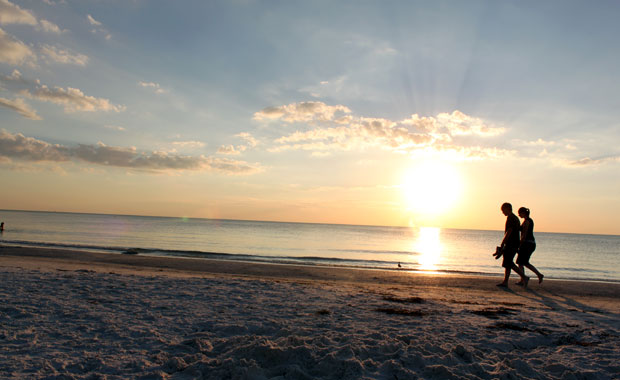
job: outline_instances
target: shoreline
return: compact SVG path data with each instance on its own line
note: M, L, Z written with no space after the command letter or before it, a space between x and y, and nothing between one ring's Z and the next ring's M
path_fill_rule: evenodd
M108 260L110 256L151 258L155 260L150 264L144 264L158 266L157 259L184 260L198 262L214 262L237 263L245 265L272 265L288 267L322 268L347 271L352 270L383 272L394 274L426 275L443 277L447 276L493 278L504 269L492 272L478 272L458 270L423 270L419 269L383 267L379 266L375 267L359 265L333 265L320 263L295 261L296 257L283 257L282 260L273 256L266 256L275 260L264 259L260 256L214 252L200 252L205 256L186 255L167 255L151 254L150 251L159 251L155 249L142 252L138 249L134 249L137 253L127 253L120 250L74 247L56 246L4 243L0 242L0 256L4 248L4 252L24 252L28 256L38 256L52 258L60 258L65 257L72 260L117 263L122 264L125 260ZM585 283L597 283L614 285L620 285L620 279L550 277L546 276L545 280ZM99 255L105 255L108 259L102 260L89 257L88 254ZM172 265L178 267L196 268L193 265ZM198 265L197 268L204 268L204 265ZM140 265L130 260L133 265ZM247 257L256 257L257 259L245 258ZM529 277L535 277L531 272Z
M494 285L504 277L500 267L496 275L452 273L430 273L402 270L393 270L272 263L236 260L172 257L92 252L76 250L51 248L37 248L14 246L0 246L0 266L10 263L31 269L73 269L79 267L85 267L91 270L104 272L113 269L137 274L185 277L192 276L237 276L241 277L353 283L360 284L459 287L482 290L496 290ZM599 281L552 279L545 278L542 286L537 283L534 275L530 282L529 289L542 290L580 296L610 297L620 299L620 283ZM522 290L521 287L511 285L511 289ZM518 276L514 274L510 277L516 280ZM584 284L589 285L584 289Z

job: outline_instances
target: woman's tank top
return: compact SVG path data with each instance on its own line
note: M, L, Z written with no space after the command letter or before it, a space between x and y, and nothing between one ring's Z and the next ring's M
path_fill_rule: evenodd
M527 231L523 231L523 224L521 227L521 233L526 235L525 236L525 241L535 242L535 239L533 234L534 224L533 220L531 218L527 218L524 222L525 225L525 221L529 221Z

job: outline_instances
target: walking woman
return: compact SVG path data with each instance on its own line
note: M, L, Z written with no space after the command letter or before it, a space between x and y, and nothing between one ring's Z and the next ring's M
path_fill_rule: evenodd
M518 211L518 215L524 220L520 227L521 233L520 243L516 262L520 269L524 272L524 267L528 268L538 276L539 284L543 282L544 275L541 273L529 262L532 254L536 248L536 244L533 232L534 227L534 223L530 216L530 209L521 206ZM517 285L524 285L521 280Z

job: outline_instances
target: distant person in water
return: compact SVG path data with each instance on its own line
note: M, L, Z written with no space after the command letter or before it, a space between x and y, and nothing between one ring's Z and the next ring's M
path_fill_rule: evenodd
M520 241L519 230L520 232L520 223L518 218L512 211L512 205L509 203L504 203L501 207L502 213L507 217L505 227L505 233L501 245L501 254L503 257L502 267L505 267L505 274L503 282L496 285L500 287L508 287L508 283L511 272L512 269L521 277L521 281L524 286L527 286L529 279L519 267L517 267L513 261L515 255L519 247Z
M521 206L518 211L518 215L524 220L520 227L521 235L520 243L516 262L520 269L524 272L524 267L528 268L538 276L539 284L543 282L544 275L541 273L529 262L532 255L536 248L536 242L533 234L534 224L533 220L530 217L530 209ZM523 281L519 281L516 285L524 285Z
M0 232L3 232L4 230L4 222L1 222L0 225Z

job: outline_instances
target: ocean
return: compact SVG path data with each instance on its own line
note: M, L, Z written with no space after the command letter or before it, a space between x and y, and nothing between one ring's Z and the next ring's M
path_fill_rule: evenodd
M5 229L0 236L0 245L38 246L56 248L68 248L120 254L130 250L142 255L172 256L199 259L203 258L296 264L334 266L443 273L453 273L501 276L504 270L492 255L503 236L503 231L320 224L139 216L0 210L0 221L5 222ZM535 232L537 247L531 261L547 278L620 282L620 236Z

